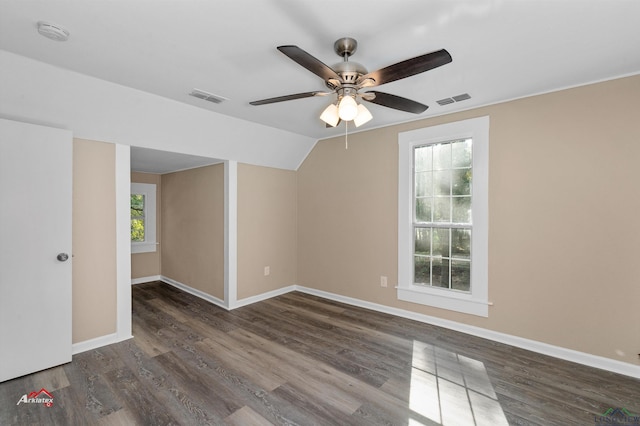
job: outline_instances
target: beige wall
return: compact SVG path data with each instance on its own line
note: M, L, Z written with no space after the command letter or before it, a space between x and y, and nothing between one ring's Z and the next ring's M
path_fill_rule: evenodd
M220 299L224 299L224 164L215 165L162 175L161 204L162 216L161 220L162 246L161 258L162 275L169 278L209 294Z
M238 164L238 245L237 298L241 299L296 284L297 242L297 224L296 215L297 193L296 172L243 164ZM266 277L263 270L267 265L271 273Z
M74 139L73 148L73 263L72 270L73 292L73 344L116 332L116 271L115 148L113 144Z
M304 286L455 321L639 365L640 310L636 306L640 296L640 222L635 218L640 210L638 182L635 171L640 160L640 75L406 124L349 135L349 150L345 150L343 137L320 141L298 171L298 283ZM487 319L396 300L395 288L397 278L397 194L398 132L485 115L491 116L490 151L489 299L494 303ZM389 276L389 288L380 288L380 275Z
M161 255L162 245L158 243L156 252L140 253L131 254L131 278L141 278L161 275ZM156 241L161 244L161 175L148 173L131 172L131 183L144 183L156 185Z

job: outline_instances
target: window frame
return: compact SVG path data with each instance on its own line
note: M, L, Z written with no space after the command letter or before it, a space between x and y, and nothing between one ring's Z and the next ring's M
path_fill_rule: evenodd
M398 277L397 298L401 300L479 316L488 317L488 192L489 152L489 117L486 116L404 132L398 134L399 153L398 198ZM414 147L457 140L472 137L472 171L473 175L472 206L471 278L471 292L466 292L414 284L414 258L413 254L414 236Z
M132 181L131 186L130 195L143 195L145 201L144 205L145 233L145 240L141 242L137 242L131 241L131 250L132 254L138 253L157 252L156 225L156 194L157 188L155 184L141 183L133 183Z

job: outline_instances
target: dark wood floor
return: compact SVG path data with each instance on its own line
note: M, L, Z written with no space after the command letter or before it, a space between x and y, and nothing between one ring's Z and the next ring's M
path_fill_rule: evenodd
M623 408L632 413L640 413L640 380L594 369L444 329L299 293L291 293L229 312L162 283L149 283L133 287L133 323L134 339L76 355L71 363L0 384L0 425L56 424L67 425L101 424L110 425L202 424L259 425L267 424L332 425L370 424L401 425L595 425L597 418L611 408ZM50 409L41 404L16 404L22 395L45 388L54 395L54 404Z

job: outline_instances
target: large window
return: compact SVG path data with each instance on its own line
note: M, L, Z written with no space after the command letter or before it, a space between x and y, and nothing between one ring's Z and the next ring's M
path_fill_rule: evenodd
M156 184L131 183L130 207L131 213L131 249L132 253L156 252Z
M413 220L414 236L414 284L426 285L466 292L470 292L470 261L472 225L471 221L472 205L472 138L459 140L416 146L413 154L414 174L414 216Z
M398 299L484 316L488 316L487 250L488 188L488 137L489 119L485 117L407 132L399 134L399 260Z

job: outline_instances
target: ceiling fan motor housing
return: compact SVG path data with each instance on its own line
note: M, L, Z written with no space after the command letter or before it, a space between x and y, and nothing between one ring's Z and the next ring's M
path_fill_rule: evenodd
M337 55L344 58L345 56L348 57L352 55L356 51L357 47L357 41L354 39L349 37L345 37L337 40L334 44L334 50Z
M362 65L356 62L352 61L346 61L335 64L331 68L340 76L342 80L342 84L351 85L355 85L358 78L362 75L367 74L367 69ZM330 86L330 88L335 89Z
M338 89L337 88L338 101L340 101L343 97L348 96L355 97L357 94L357 89L353 87L346 87L344 86Z
M354 39L349 37L345 37L337 40L334 44L334 50L336 54L344 59L344 61L333 65L332 68L342 79L342 84L355 85L357 79L362 75L367 74L367 69L362 65L356 62L349 62L347 58L354 54L357 48L357 41ZM336 88L327 83L329 88L335 89Z

